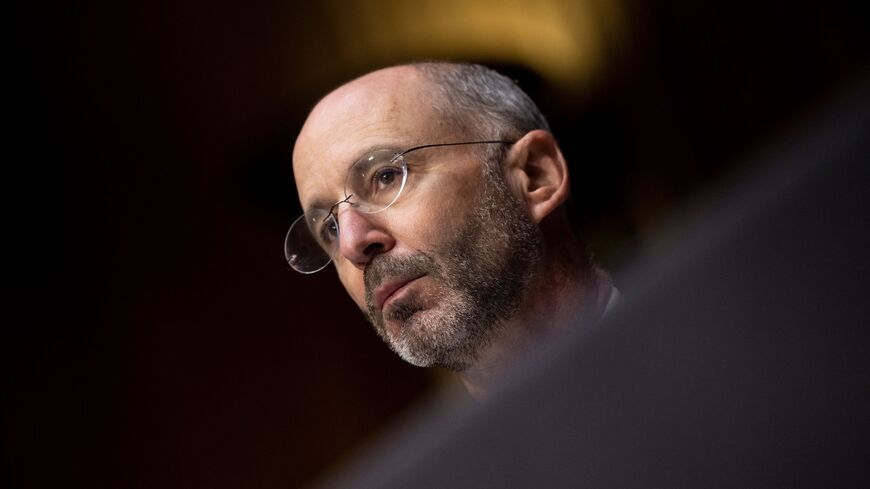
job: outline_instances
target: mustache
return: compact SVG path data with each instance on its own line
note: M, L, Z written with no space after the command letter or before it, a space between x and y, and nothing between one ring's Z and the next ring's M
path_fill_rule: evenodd
M391 280L411 278L425 274L430 275L439 275L439 269L433 258L421 252L417 252L412 254L400 256L377 255L369 262L364 271L365 299L368 306L372 305L374 291L386 280Z

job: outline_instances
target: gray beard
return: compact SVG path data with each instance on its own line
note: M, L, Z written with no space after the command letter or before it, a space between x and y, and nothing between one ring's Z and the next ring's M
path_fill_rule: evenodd
M542 240L539 229L530 220L524 208L508 189L497 165L485 165L485 184L475 210L456 236L429 254L422 252L399 256L376 255L366 268L364 277L368 318L383 341L405 361L418 366L439 366L460 372L471 366L497 335L501 325L516 312L542 259ZM386 318L373 301L373 292L385 278L407 278L424 275L440 282L440 294L423 297L410 291L400 300L394 300ZM388 320L400 323L400 327L388 330L385 325ZM423 299L434 306L423 308Z

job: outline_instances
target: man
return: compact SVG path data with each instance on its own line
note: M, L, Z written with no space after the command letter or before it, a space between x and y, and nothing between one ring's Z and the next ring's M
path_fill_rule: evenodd
M570 188L567 164L539 109L510 79L479 65L422 63L378 70L337 88L314 107L300 132L293 152L293 169L304 214L290 229L285 246L288 262L299 271L310 274L332 262L344 287L374 326L381 338L406 361L419 366L443 366L458 372L472 396L482 396L505 365L542 336L568 326L593 324L604 312L614 291L606 274L594 266L571 229L564 207Z

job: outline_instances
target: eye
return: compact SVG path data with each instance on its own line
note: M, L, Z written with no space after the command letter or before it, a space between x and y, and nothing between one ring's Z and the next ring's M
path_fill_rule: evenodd
M327 250L335 244L338 238L338 226L333 214L331 214L323 220L318 231L318 237L322 244Z
M345 186L345 195L353 195L352 206L361 212L379 212L392 204L398 196L406 182L408 171L404 158L399 154L391 150L379 150L356 162L349 170Z
M401 179L402 171L400 168L392 167L384 167L377 170L373 177L375 188L379 190L387 189Z

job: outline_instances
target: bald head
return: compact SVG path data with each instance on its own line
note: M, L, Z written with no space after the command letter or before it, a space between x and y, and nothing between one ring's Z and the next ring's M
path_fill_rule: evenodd
M338 100L342 103L353 102L348 97L363 97L359 106L365 109L372 106L378 100L377 95L388 96L404 93L412 95L415 111L424 107L435 111L442 123L477 139L493 139L514 140L533 130L539 129L550 131L548 123L534 102L510 79L493 70L480 65L442 62L424 62L381 69L365 75L342 86L324 98L312 113L312 117L325 104Z
M345 162L341 165L332 165L330 169L344 171L350 163L371 150L381 148L407 148L421 141L437 141L450 137L451 124L441 118L433 106L433 86L415 69L408 66L399 66L376 71L345 84L324 97L314 108L305 123L297 139L293 156L294 171L301 199L304 204L311 191L310 184L320 184L326 161ZM313 177L312 171L320 176Z

